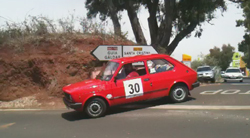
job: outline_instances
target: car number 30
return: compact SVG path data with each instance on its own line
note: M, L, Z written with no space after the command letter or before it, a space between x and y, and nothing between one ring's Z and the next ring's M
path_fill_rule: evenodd
M135 85L131 84L129 84L128 87L130 87L131 90L129 92L130 94L134 94L134 92L138 92L136 93L140 92L140 87L138 83L133 84Z
M136 79L134 79L125 81L123 82L125 93L126 99L134 97L143 95L143 91L142 82L140 78Z

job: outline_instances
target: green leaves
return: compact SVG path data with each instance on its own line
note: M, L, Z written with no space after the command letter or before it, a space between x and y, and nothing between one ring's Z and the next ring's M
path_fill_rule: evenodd
M243 8L243 14L244 12L243 16L246 18L243 20L237 20L236 23L236 27L244 26L246 30L244 31L246 32L244 36L242 37L244 38L238 45L238 50L244 53L244 56L242 57L243 61L247 63L247 67L250 68L250 34L249 36L250 32L250 1L248 0L234 0L239 3L240 3L242 10Z
M231 44L226 45L224 44L221 49L215 46L213 49L210 49L210 57L212 57L217 60L218 66L220 66L221 69L224 70L229 66L232 61L232 59L235 48L230 45Z

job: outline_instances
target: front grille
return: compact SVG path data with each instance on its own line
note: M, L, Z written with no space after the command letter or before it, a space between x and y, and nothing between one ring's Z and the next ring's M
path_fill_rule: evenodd
M72 101L71 95L69 94L64 92L64 95L67 100Z

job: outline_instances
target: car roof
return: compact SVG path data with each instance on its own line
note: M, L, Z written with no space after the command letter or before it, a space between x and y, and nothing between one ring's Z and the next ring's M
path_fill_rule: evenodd
M138 55L130 57L124 57L110 60L110 61L119 62L119 63L122 62L132 62L136 60L147 60L157 58L163 58L170 57L169 55L163 54L150 54L148 55Z

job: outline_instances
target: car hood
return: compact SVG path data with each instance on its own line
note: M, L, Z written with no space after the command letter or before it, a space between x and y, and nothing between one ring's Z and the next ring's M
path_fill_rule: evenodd
M78 91L80 91L84 90L84 92L87 92L92 91L97 89L101 89L100 88L104 82L98 79L93 79L91 80L87 80L71 84L68 85L63 87L62 90L65 92L70 93Z
M226 73L223 75L234 76L232 75L238 76L242 76L242 73Z

